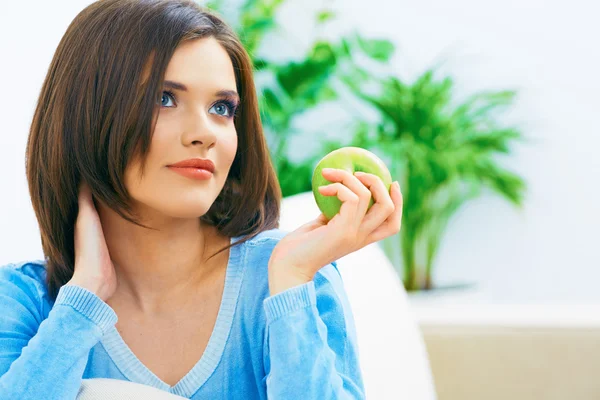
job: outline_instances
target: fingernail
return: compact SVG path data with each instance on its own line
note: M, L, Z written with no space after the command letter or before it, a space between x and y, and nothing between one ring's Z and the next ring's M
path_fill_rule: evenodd
M353 173L355 174L353 175L358 176L362 176L367 175L363 172L357 171Z
M329 173L334 171L334 169L332 168L323 168L322 171L326 173Z

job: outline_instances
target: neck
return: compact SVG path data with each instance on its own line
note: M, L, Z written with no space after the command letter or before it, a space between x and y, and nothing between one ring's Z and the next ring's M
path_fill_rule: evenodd
M167 313L175 307L181 307L193 301L203 285L214 280L216 271L220 273L226 263L227 250L210 260L206 260L223 246L229 243L228 239L219 235L216 229L201 222L199 218L181 219L161 217L146 218L141 223L156 229L153 230L138 226L126 220L110 209L98 203L98 211L101 221L107 246L116 271L118 284L117 290L113 298L121 300L134 311L149 315Z

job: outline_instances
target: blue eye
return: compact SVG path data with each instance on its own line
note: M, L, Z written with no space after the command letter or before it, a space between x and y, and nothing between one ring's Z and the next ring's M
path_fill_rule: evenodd
M175 98L174 94L168 91L164 91L162 92L161 105L162 107L166 107L170 108L171 107L163 103L165 98L169 98L173 99Z
M215 110L217 115L222 116L228 118L234 118L237 107L237 104L230 100L226 100L222 100L217 103L208 111Z
M209 112L214 109L217 115L226 116L226 117L230 115L230 110L227 105L226 105L222 103L216 103L209 111Z

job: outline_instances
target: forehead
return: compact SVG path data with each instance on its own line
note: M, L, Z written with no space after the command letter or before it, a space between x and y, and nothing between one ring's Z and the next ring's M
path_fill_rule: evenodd
M171 80L180 82L187 86L190 91L236 90L236 86L235 75L232 63L228 53L218 41L212 37L196 39L182 43L175 51L169 63L165 72L165 80Z

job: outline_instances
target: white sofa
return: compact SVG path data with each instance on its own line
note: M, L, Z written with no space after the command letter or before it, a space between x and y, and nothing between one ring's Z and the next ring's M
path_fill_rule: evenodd
M409 305L407 295L397 274L378 244L374 243L337 261L355 318L361 363L367 399L382 400L392 399L431 400L436 398L431 371L423 338ZM320 214L313 197L312 191L284 198L282 204L280 228L287 231L292 231Z

